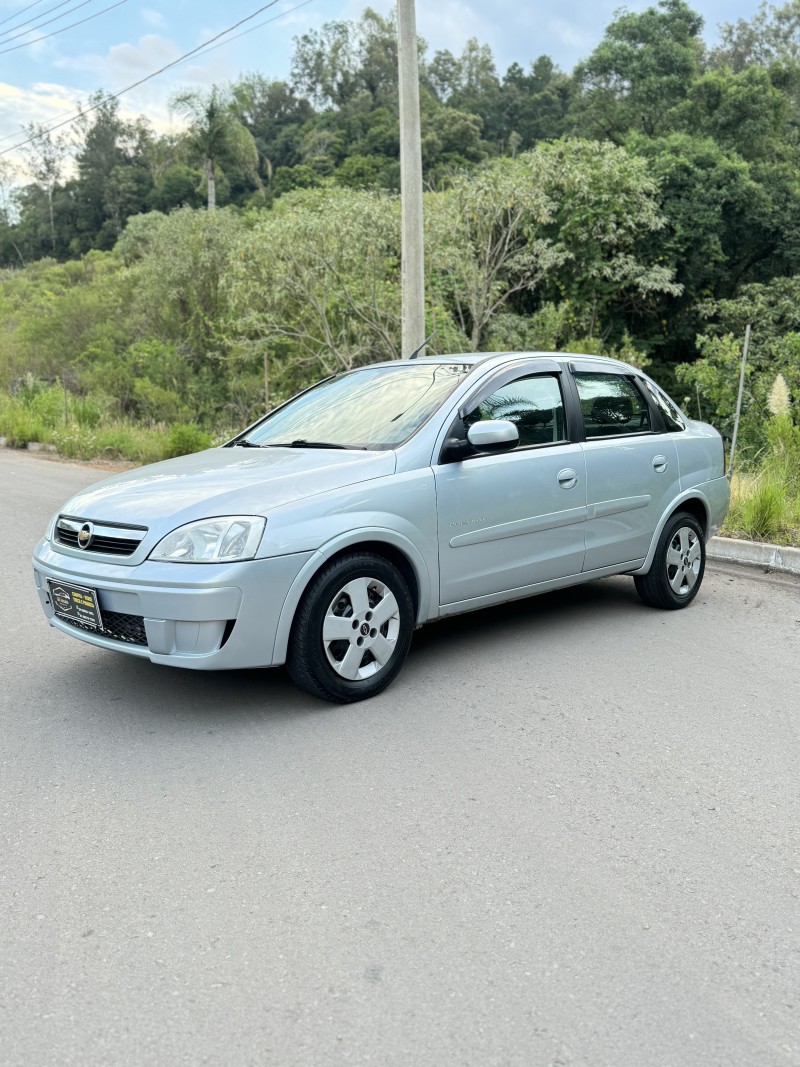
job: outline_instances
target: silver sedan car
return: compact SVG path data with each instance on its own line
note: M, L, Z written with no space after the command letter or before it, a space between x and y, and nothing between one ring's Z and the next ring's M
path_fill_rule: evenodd
M405 661L414 628L432 620L611 575L630 574L644 603L670 610L690 605L703 579L706 541L719 530L729 502L722 438L711 426L688 419L650 377L615 360L576 354L504 353L412 359L376 364L326 379L283 405L222 446L118 475L75 495L53 518L34 555L35 582L46 617L63 633L100 647L148 658L155 663L207 670L286 665L296 684L317 697L344 703L375 695L391 682Z

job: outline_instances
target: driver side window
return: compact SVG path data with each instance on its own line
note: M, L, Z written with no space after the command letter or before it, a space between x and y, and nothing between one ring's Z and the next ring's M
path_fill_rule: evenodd
M519 447L542 445L564 441L567 437L563 401L558 380L555 375L537 375L517 379L501 387L480 402L464 419L465 429L480 421L503 419L515 424L519 433Z

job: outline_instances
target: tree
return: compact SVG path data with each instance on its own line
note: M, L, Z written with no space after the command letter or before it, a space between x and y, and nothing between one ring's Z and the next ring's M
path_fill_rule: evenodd
M656 345L667 359L681 361L694 351L695 336L700 325L697 308L700 301L728 296L732 282L751 267L755 257L775 250L775 236L770 202L748 163L708 137L677 133L656 140L639 135L629 138L627 148L647 161L648 170L659 186L658 203L666 222L662 229L643 234L638 246L646 257L673 269L682 290L681 296L664 295L656 313L636 319L632 326L636 335Z
M447 50L437 52L431 62L424 68L423 77L432 87L440 102L455 110L479 115L483 122L484 137L493 142L502 138L502 111L501 88L492 52L488 45L482 45L474 38L469 38L460 57L456 58Z
M714 138L721 146L733 149L746 159L771 161L790 158L795 149L791 94L800 79L800 68L784 68L777 64L767 70L753 65L736 74L729 69L711 70L695 81L680 104L671 111L671 125L688 133Z
M26 169L31 177L43 190L47 200L52 253L56 252L56 238L53 203L55 189L61 178L64 161L69 150L67 138L63 135L52 135L44 125L33 123L22 127L30 142L22 148Z
M558 206L555 216L544 231L566 254L565 261L548 293L553 297L559 295L570 302L576 327L587 337L621 335L626 324L626 315L651 313L654 299L663 294L678 296L682 287L674 281L673 269L662 262L655 249L645 249L641 238L664 231L666 220L659 209L658 188L644 161L607 142L565 140L546 145L522 158L526 161L539 160L537 179L546 195Z
M216 208L217 169L226 165L242 168L255 185L260 185L258 174L258 153L253 136L239 118L233 94L214 85L209 92L186 91L175 94L170 101L172 109L187 118L189 124L187 143L191 156L202 165L207 187L207 206L209 211Z
M575 132L583 136L606 138L620 144L628 132L634 130L653 137L663 131L666 113L683 99L698 73L703 47L700 37L703 19L682 0L659 0L658 7L651 7L640 13L621 10L607 29L603 40L590 57L576 67L574 75L580 91L574 102L572 121Z
M715 67L730 67L735 74L752 65L767 67L777 61L794 63L800 60L800 0L793 0L779 7L762 0L756 15L749 21L740 18L736 23L723 23L720 27L720 42L710 53L710 64Z
M288 84L282 81L269 80L257 74L247 76L233 86L232 92L238 116L253 136L260 157L263 161L267 179L271 180L274 170L279 167L292 166L299 162L297 146L301 129L314 118L314 110L309 101L296 95Z
M519 64L512 64L504 76L501 89L502 127L501 131L505 149L514 155L514 143L517 138L516 148L526 151L542 140L556 140L566 132L566 120L574 90L572 79L562 73L548 56L543 55L531 64L527 74Z
M244 225L234 211L224 208L211 212L182 208L166 216L155 213L140 215L130 221L117 246L116 253L128 266L132 308L140 318L144 335L173 343L195 372L213 378L220 377L225 346L223 336L228 313L228 291L224 283Z
M768 401L777 374L782 374L791 396L800 397L800 276L772 280L768 285L755 284L743 286L735 299L707 302L702 309L706 319L706 328L698 339L701 359L678 368L678 379L694 388L699 388L705 402L712 406L715 426L728 437L732 431L737 395L742 341L746 324L751 323L753 327L739 434L742 458L746 461L754 458L765 445L767 433ZM797 477L796 465L793 474Z
M17 172L16 167L7 160L0 158L0 263L6 263L18 258L21 265L25 267L25 259L15 239L14 228L15 217L17 210L13 195L13 187Z
M538 172L541 156L502 161L482 167L475 175L457 178L450 190L428 198L426 217L429 284L452 309L454 319L470 350L478 351L491 318L504 307L514 293L535 290L547 274L565 262L566 256L553 237L544 234L543 228L556 219L557 205L545 191Z
M307 96L319 107L345 108L362 96L367 96L369 107L388 106L397 112L397 37L394 16L386 19L368 7L358 22L328 22L319 30L314 30L295 39L295 51L292 63L292 78L295 88Z
M120 117L118 100L96 93L89 100L90 106L76 123L80 143L76 156L78 176L69 186L75 202L74 235L79 246L75 251L85 251L92 247L109 249L118 238L128 217L146 208L152 186L152 177L147 162L147 151L153 135L144 118L129 122ZM127 172L123 178L119 168Z
M259 362L281 354L303 369L303 377L331 373L379 359L395 358L400 354L399 199L388 194L343 189L297 191L282 197L271 211L262 215L242 240L226 282L232 292L235 329Z

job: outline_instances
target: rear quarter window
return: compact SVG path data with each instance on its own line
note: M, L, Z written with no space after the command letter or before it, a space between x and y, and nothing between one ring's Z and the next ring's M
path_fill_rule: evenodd
M653 400L660 411L668 431L681 431L685 429L685 422L676 404L657 386L648 380L645 384Z

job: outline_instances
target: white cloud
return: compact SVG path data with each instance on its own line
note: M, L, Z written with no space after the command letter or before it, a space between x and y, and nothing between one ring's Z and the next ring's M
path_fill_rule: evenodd
M111 46L105 54L85 54L74 57L63 57L53 62L55 67L85 74L90 72L98 76L105 87L110 90L119 89L176 59L181 53L177 45L161 35L151 34L140 38L137 44L125 42Z
M64 86L48 83L39 83L27 88L0 82L0 153L8 153L0 157L16 165L22 164L23 158L19 151L8 151L14 144L25 139L22 127L34 123L50 127L76 110L79 94Z
M597 34L576 27L573 23L569 23L559 19L553 19L548 22L548 28L554 38L559 42L572 50L578 50L588 54L598 42L599 38Z
M148 8L143 8L140 13L143 20L145 22L152 27L157 28L163 28L166 24L166 20L162 13L156 10Z

